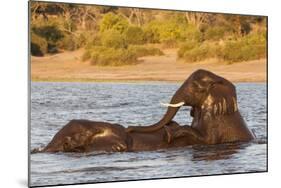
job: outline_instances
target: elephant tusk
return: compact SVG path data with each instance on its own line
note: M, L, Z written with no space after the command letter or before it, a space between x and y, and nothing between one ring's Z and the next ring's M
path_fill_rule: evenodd
M164 103L160 102L161 105L168 107L180 107L184 105L185 103L184 102L180 102L175 104Z

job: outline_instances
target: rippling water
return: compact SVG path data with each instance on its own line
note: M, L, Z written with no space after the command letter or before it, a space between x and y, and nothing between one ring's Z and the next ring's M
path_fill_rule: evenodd
M249 127L256 134L257 138L255 142L240 145L234 144L211 146L205 147L201 146L145 152L111 153L94 152L85 154L69 153L59 153L55 154L43 153L31 154L31 186L66 184L141 179L204 175L230 173L254 172L267 170L267 133L266 84L256 83L242 83L236 84L238 95L239 108ZM154 123L160 119L167 109L159 106L159 101L169 101L180 84L158 82L140 83L46 83L36 82L31 84L31 148L44 147L60 129L71 119L87 119L97 121L115 122L125 126L136 125L146 125ZM182 125L191 123L191 119L188 115L190 108L186 107L180 110L174 119Z

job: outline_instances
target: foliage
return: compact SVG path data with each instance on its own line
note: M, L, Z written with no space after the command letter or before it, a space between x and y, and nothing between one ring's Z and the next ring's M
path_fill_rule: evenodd
M233 40L228 41L224 43L206 41L202 43L185 43L179 48L178 53L178 58L183 59L187 62L194 62L199 61L210 58L217 58L221 59L230 63L245 61L263 58L266 56L266 36L263 34L251 34L244 37Z
M44 25L46 26L37 27L33 27L32 29L34 33L41 37L45 38L48 42L52 43L56 43L58 41L63 38L63 34L56 25Z
M229 62L230 63L238 62L241 61L245 61L263 58L266 56L266 39L264 35L260 34L251 34L235 41L230 41L226 43L224 48L223 49L221 56L224 60Z
M64 38L64 35L62 31L60 30L58 25L56 25L56 22L41 22L37 25L33 25L31 29L32 33L36 34L38 36L46 40L48 44L48 48L47 52L50 53L54 53L58 51L58 42Z
M225 28L221 26L216 26L212 27L209 27L206 31L204 35L204 39L207 40L213 40L215 41L224 39L226 32L227 31L226 28Z
M152 55L164 55L164 53L158 48L146 46L140 45L132 45L130 46L129 46L128 50L131 51L136 54L137 57L140 57Z
M184 48L187 50L183 53L182 58L187 62L195 62L205 60L203 59L213 58L217 57L218 54L220 54L221 48L217 43L204 43L201 45L197 45L193 48Z
M101 40L101 44L106 47L113 48L126 48L128 44L127 43L123 34L122 35L119 31L113 30L107 30L102 33Z
M187 51L189 51L199 46L199 43L198 43L194 41L189 41L191 42L186 42L182 44L179 48L177 55L178 55L178 58L182 58L184 57L184 53Z
M126 41L130 44L144 44L145 42L145 34L141 27L135 26L129 26L125 32Z
M160 41L159 26L158 24L154 22L152 22L148 23L145 27L144 25L144 34L147 42L150 43L159 43Z
M171 20L167 21L158 21L150 22L145 28L145 32L146 40L151 43L168 43L175 42L186 39L187 35L187 33L186 26L179 24L178 25L176 21Z
M178 58L188 62L194 62L203 60L207 58L219 58L230 63L255 59L266 57L266 18L259 16L245 16L221 14L213 14L193 12L181 12L132 8L106 7L81 5L38 2L31 2L31 55L42 56L47 53L58 53L65 50L75 50L79 48L84 48L87 50L81 59L91 59L92 64L103 65L121 65L135 63L136 58L147 55L160 55L163 53L159 48L147 47L156 42L158 46L172 48L178 48Z
M107 66L115 66L128 65L135 64L137 61L137 57L135 53L131 50L129 49L123 49L121 48L117 49L98 46L94 47L94 48L87 50L83 56L83 59L84 61L89 59L92 65Z
M48 49L48 44L46 40L43 38L33 33L31 33L31 55L38 56L44 56L45 52L46 54Z
M78 49L79 45L77 41L76 37L69 35L65 35L67 36L63 36L65 37L61 40L60 41L58 44L59 47L64 49L67 50L72 51Z
M90 32L84 32L84 33L80 35L80 39L82 43L81 45L81 47L84 43L85 49L88 49L94 46L101 46L102 44L101 39L101 35L99 34L94 33Z
M122 33L127 29L129 25L127 21L120 15L117 15L111 12L104 15L101 21L100 27L100 31L103 32L107 30L116 30Z

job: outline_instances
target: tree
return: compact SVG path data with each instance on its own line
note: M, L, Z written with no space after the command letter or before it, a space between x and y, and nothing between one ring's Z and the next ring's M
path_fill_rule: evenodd
M185 12L185 16L188 22L188 24L191 24L197 27L198 30L202 24L208 20L209 14L205 13L193 12Z

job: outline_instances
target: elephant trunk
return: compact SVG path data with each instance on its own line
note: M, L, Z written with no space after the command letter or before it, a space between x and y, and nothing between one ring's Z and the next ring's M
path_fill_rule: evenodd
M150 126L144 127L133 127L133 129L132 130L136 132L151 132L156 131L160 129L170 122L174 117L181 106L184 105L184 101L182 95L181 97L182 93L181 89L179 89L172 98L170 102L171 103L166 105L169 106L165 114L159 122Z

